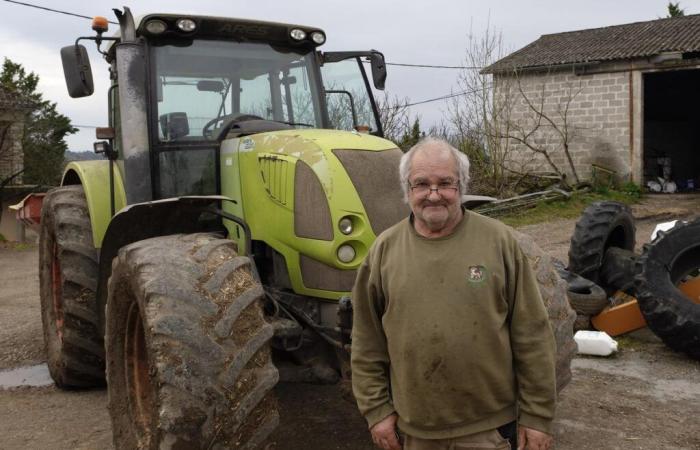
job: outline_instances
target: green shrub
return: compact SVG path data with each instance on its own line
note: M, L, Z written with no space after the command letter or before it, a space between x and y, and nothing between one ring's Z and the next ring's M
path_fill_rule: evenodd
M642 187L633 182L629 181L621 185L619 191L628 195L635 198L641 198L643 192Z

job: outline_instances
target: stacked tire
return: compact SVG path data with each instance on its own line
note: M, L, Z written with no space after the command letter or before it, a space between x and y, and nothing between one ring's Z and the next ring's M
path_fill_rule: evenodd
M567 281L569 300L577 315L575 329L590 329L590 318L609 306L608 296L623 287L617 284L625 282L629 288L634 274L634 262L630 263L635 245L635 226L634 219L628 206L619 202L601 201L592 204L585 209L575 228L570 247L568 268L559 274ZM633 267L621 274L619 266ZM627 258L623 261L620 256Z

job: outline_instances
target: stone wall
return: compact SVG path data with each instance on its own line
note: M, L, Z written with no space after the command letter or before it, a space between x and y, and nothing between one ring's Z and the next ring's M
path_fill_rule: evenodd
M601 73L578 75L572 71L561 70L554 72L525 73L515 76L495 75L494 103L508 100L507 122L512 123L508 135L522 137L532 133L526 140L536 147L546 149L555 165L570 177L570 169L563 150L563 140L557 128L564 133L566 116L566 127L569 138L569 150L580 179L589 179L591 172L591 164L597 164L616 171L620 180L630 180L631 168L630 137L631 127L630 112L630 72ZM537 154L515 139L508 139L511 167L519 171L553 172L542 156ZM533 108L552 120L556 128L542 116L539 128L537 127L538 115Z

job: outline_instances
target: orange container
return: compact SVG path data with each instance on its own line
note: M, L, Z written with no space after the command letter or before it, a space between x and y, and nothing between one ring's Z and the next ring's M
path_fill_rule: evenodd
M616 336L642 328L646 326L646 322L640 310L636 299L614 307L607 307L601 313L591 318L592 325L598 330L606 332L609 336Z

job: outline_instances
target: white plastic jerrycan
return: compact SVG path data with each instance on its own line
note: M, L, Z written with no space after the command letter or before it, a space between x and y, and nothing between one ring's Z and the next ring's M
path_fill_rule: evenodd
M607 356L618 350L618 343L607 334L607 333L599 331L588 331L582 330L575 333L574 339L578 347L578 353L581 354L601 356Z

